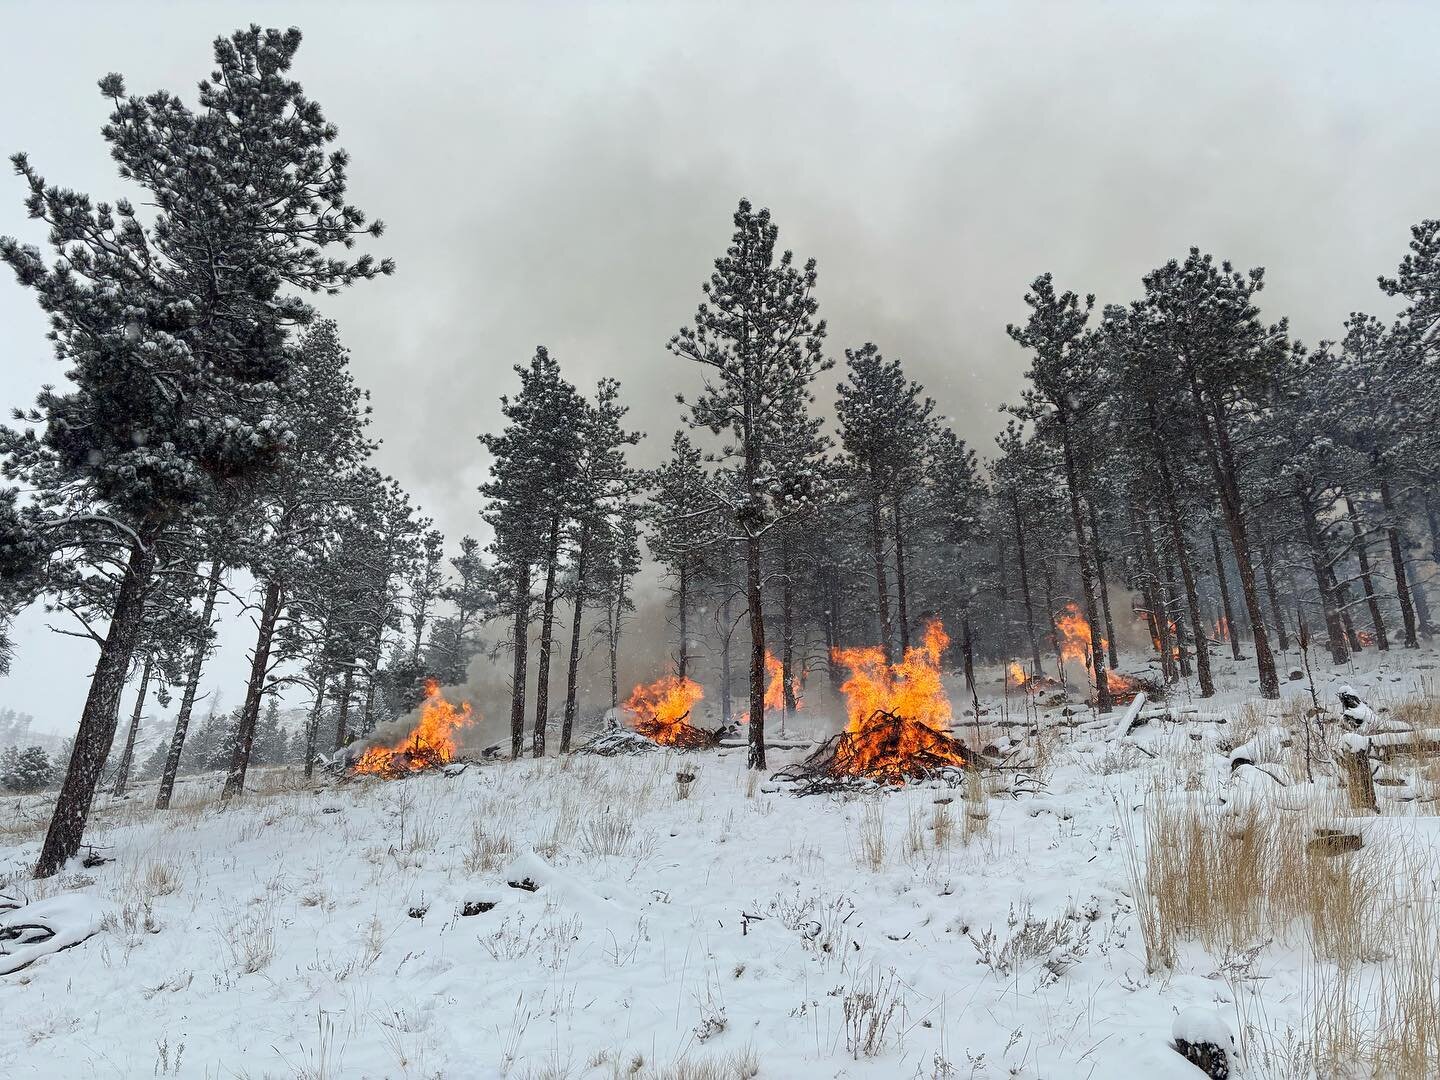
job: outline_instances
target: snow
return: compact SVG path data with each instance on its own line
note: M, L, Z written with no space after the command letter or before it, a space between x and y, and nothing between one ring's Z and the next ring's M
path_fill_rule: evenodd
M1022 711L993 678L986 724L1031 717L1050 746L1040 795L990 796L982 810L961 789L914 787L886 794L796 797L747 778L744 749L477 763L451 774L306 784L292 770L257 770L259 790L224 810L215 801L219 776L186 777L169 814L152 811L153 785L137 785L126 800L100 795L88 841L111 862L29 882L40 829L0 830L0 892L21 896L78 943L0 978L0 1076L93 1076L606 1077L686 1062L758 1063L760 1077L1076 1077L1193 1080L1200 1074L1170 1046L1172 1038L1231 1037L1258 1014L1276 1031L1307 1024L1303 944L1277 937L1258 950L1244 977L1220 976L1236 962L1183 942L1174 971L1148 974L1129 881L1127 835L1142 835L1137 811L1159 776L1195 774L1216 793L1233 781L1216 732L1250 695L1253 666L1217 664L1223 693L1210 701L1173 696L1178 722L1155 718L1124 740L1108 740L1114 716L1082 728ZM1419 688L1429 651L1344 672L1376 710ZM1440 847L1436 822L1407 802L1365 828L1412 847ZM0 822L39 819L39 796L0 801ZM816 710L798 719L816 735L840 713ZM805 749L772 753L771 770L804 756ZM1256 795L1281 784L1249 768ZM937 841L936 815L948 820L953 836ZM1308 689L1292 683L1284 690L1308 706ZM1024 729L1008 729L1016 743L1035 743ZM677 771L697 777L681 794ZM1253 1065L1232 1075L1261 1080ZM1338 714L1334 689L1319 689Z
M1191 1006L1180 1012L1173 1021L1171 1035L1173 1040L1194 1043L1208 1043L1220 1047L1228 1052L1233 1051L1235 1043L1233 1034L1229 1024L1223 1015L1213 1009L1195 1006Z

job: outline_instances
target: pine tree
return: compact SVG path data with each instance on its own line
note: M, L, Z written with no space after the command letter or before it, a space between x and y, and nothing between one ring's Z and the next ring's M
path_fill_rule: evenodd
M1277 373L1291 355L1285 322L1266 327L1252 299L1263 287L1263 269L1241 273L1192 247L1183 264L1174 260L1144 277L1145 303L1155 316L1158 342L1188 403L1187 419L1201 441L1237 566L1243 599L1253 632L1261 695L1272 699L1279 696L1278 678L1256 586L1250 532L1242 496L1243 445L1236 439L1243 427L1263 405Z
M577 709L582 622L593 574L592 562L597 537L612 527L612 519L620 507L626 506L642 482L641 474L628 466L624 449L639 442L643 435L623 429L622 422L629 409L619 403L619 381L606 378L598 382L594 401L585 403L581 456L575 484L576 497L572 507L570 575L565 589L572 611L565 700L560 747L562 753L570 749Z
M24 512L26 528L59 552L79 534L108 533L130 549L67 773L36 868L37 877L53 875L79 848L96 784L113 740L119 694L139 633L157 537L219 486L236 487L283 456L285 436L270 411L289 369L286 329L309 318L309 306L285 290L335 290L392 269L366 255L351 261L324 257L325 248L381 231L345 200L347 155L326 149L336 130L287 74L300 43L299 32L251 29L215 41L215 73L201 84L198 112L168 93L126 97L122 77L108 74L99 86L114 108L103 134L123 179L141 187L155 211L148 227L128 201L94 204L80 193L48 185L23 154L12 159L28 187L27 211L48 225L55 258L48 266L36 248L0 238L0 255L49 313L57 358L68 366L66 391L43 390L25 421L44 428L44 435L7 429L0 436L5 472L38 494Z
M737 495L726 507L735 542L742 546L745 569L745 595L750 634L749 689L749 766L764 769L765 638L762 578L763 545L770 529L808 504L817 477L807 473L779 473L774 453L779 425L797 400L810 401L813 379L832 365L822 354L826 323L816 319L818 304L813 295L816 273L813 259L798 269L789 250L775 258L778 231L766 209L756 211L742 198L734 216L735 233L726 254L717 259L692 327L684 327L669 343L670 352L704 367L706 387L690 406L692 423L736 440L724 448L725 457L736 462L741 480Z
M1111 704L1097 603L1094 541L1083 500L1089 470L1094 467L1095 447L1089 443L1087 425L1096 404L1100 352L1084 329L1094 305L1094 296L1085 297L1083 309L1078 295L1068 291L1057 296L1050 274L1045 274L1034 280L1024 302L1033 310L1025 326L1006 326L1013 341L1036 354L1027 375L1031 382L1019 406L1010 409L1020 419L1034 422L1041 436L1053 438L1061 452L1082 583L1082 598L1090 633L1090 673L1095 685L1097 711L1108 711Z
M542 626L533 749L537 757L544 753L548 703L549 663L563 529L576 498L584 404L574 387L562 378L558 364L541 345L527 367L515 367L522 383L518 395L501 397L501 410L507 422L504 430L479 436L491 457L490 478L479 490L488 502L484 516L496 534L491 549L507 587L501 591L501 607L512 623L510 644L513 654L511 723L512 756L519 757L523 747L529 628L533 600L532 589L536 569L542 574Z

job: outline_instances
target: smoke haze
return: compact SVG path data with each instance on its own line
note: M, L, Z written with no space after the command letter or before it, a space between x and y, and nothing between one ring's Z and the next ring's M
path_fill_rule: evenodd
M352 156L352 200L390 227L372 251L397 258L398 274L323 303L352 351L357 379L373 391L381 467L393 473L451 540L481 529L477 491L488 465L474 436L499 425L498 395L514 387L510 369L544 342L582 389L606 374L621 378L644 463L657 460L680 418L673 394L697 387L698 374L664 351L665 340L692 316L712 259L723 251L738 196L772 208L785 246L818 260L820 312L830 323L832 355L870 339L904 362L982 455L990 449L1000 403L1019 395L1023 357L1004 335L1031 277L1050 269L1060 285L1121 302L1135 295L1141 273L1196 244L1245 266L1267 266L1266 315L1288 314L1306 341L1334 334L1350 310L1390 311L1374 282L1403 255L1410 223L1437 214L1440 74L1432 53L1440 11L1420 4L791 6L302 4L247 4L244 18L306 31L295 73L336 123ZM109 69L124 73L132 93L167 87L192 101L215 35L233 30L240 13L227 4L70 6L63 50L54 47L54 7L8 9L9 60L0 76L0 147L26 151L49 180L111 199L122 192L98 134L107 112L94 81ZM73 731L94 649L49 633L33 611L20 620L16 672L0 686L0 703L38 714L38 725ZM0 286L0 401L26 405L42 382L58 380L34 299L9 281ZM623 680L652 672L664 645L650 604L628 638ZM232 614L212 677L236 701L250 627ZM40 243L14 179L0 182L0 230Z

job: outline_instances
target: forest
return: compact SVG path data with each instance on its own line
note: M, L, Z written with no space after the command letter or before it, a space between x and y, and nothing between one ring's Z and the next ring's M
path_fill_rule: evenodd
M58 374L0 430L0 669L27 663L4 628L32 605L95 650L83 708L65 745L29 745L28 718L6 712L0 786L45 808L44 836L25 872L42 882L90 864L95 808L139 804L168 813L181 781L232 807L256 796L256 773L283 767L300 790L401 773L386 742L415 723L407 766L543 767L658 715L646 738L669 723L700 725L702 696L718 728L672 748L741 751L749 800L795 763L783 737L808 703L849 701L851 734L873 714L924 727L927 778L984 799L978 761L1006 777L1023 736L979 731L1013 711L1034 727L1025 775L1042 773L1043 694L1110 727L1226 711L1289 717L1306 756L1291 778L1318 785L1310 737L1344 672L1411 669L1433 650L1440 578L1440 218L1416 222L1376 281L1373 311L1335 312L1331 337L1305 342L1265 302L1266 273L1198 247L1174 252L1112 303L1043 271L1015 285L1006 361L1024 376L992 442L974 446L885 342L836 340L827 327L823 268L784 246L780 222L749 197L715 211L713 265L657 268L696 279L693 310L676 310L670 340L630 342L635 350L668 351L674 430L633 431L623 371L582 386L545 344L528 357L477 353L497 373L503 424L471 435L487 477L473 493L474 535L448 537L382 465L370 398L326 298L406 272L385 256L385 225L349 200L351 163L336 126L292 74L302 35L254 26L220 38L194 104L163 89L137 95L114 73L98 82L110 115L101 133L123 195L93 196L48 180L41 160L15 154L26 216L49 234L45 247L0 237L0 257L45 315ZM225 597L247 618L248 676L218 701L200 693ZM667 663L651 687L622 685L622 658L659 589ZM490 873L515 854L514 890L545 887L544 844L519 854L477 827L469 867ZM509 724L495 745L451 744L473 711ZM474 700L466 687L481 668L508 680L504 699ZM1238 736L1219 747L1224 771L1265 762ZM1289 684L1306 687L1306 715L1278 712ZM964 934L994 973L1008 964L966 925ZM629 844L586 831L584 842L608 857ZM976 732L962 747L923 709ZM162 707L166 729L147 743L141 717ZM1176 962L1146 936L1148 972ZM922 773L906 765L870 779L903 785ZM1346 686L1343 718L1375 717ZM868 676L886 685L873 702L855 689ZM1012 800L1042 791L1005 779ZM693 772L680 771L676 799L688 799ZM583 678L586 657L609 678ZM926 830L948 832L939 808Z

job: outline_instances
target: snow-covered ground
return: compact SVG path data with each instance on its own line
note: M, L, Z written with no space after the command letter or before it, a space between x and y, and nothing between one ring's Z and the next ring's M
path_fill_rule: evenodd
M1180 773L1218 801L1230 770L1211 721L1137 732L1127 745L1096 731L1057 727L1029 740L1041 794L1004 795L1016 773L992 774L989 794L919 787L878 795L797 796L746 775L743 750L475 764L458 775L304 785L291 771L265 770L252 797L221 810L215 777L189 778L170 813L153 812L149 785L118 802L102 796L88 837L109 862L40 883L28 881L46 809L38 798L0 800L0 892L32 901L67 926L101 926L98 934L0 979L0 1074L9 1077L877 1077L1176 1078L1203 1075L1169 1047L1171 1036L1261 1022L1270 1035L1307 1027L1306 954L1279 929L1245 962L1183 944L1173 970L1148 973L1128 868L1141 805L1159 776ZM1377 709L1435 689L1436 653L1426 650L1316 675L1324 704L1347 682ZM1411 851L1440 843L1428 791L1384 811ZM1222 694L1203 708L1238 718L1253 667L1221 662ZM811 710L801 718L811 730L834 728L835 716ZM998 683L991 680L988 721L1000 719ZM1283 688L1310 703L1303 679ZM802 755L778 750L772 769ZM1269 1076L1254 1060L1241 1076Z

